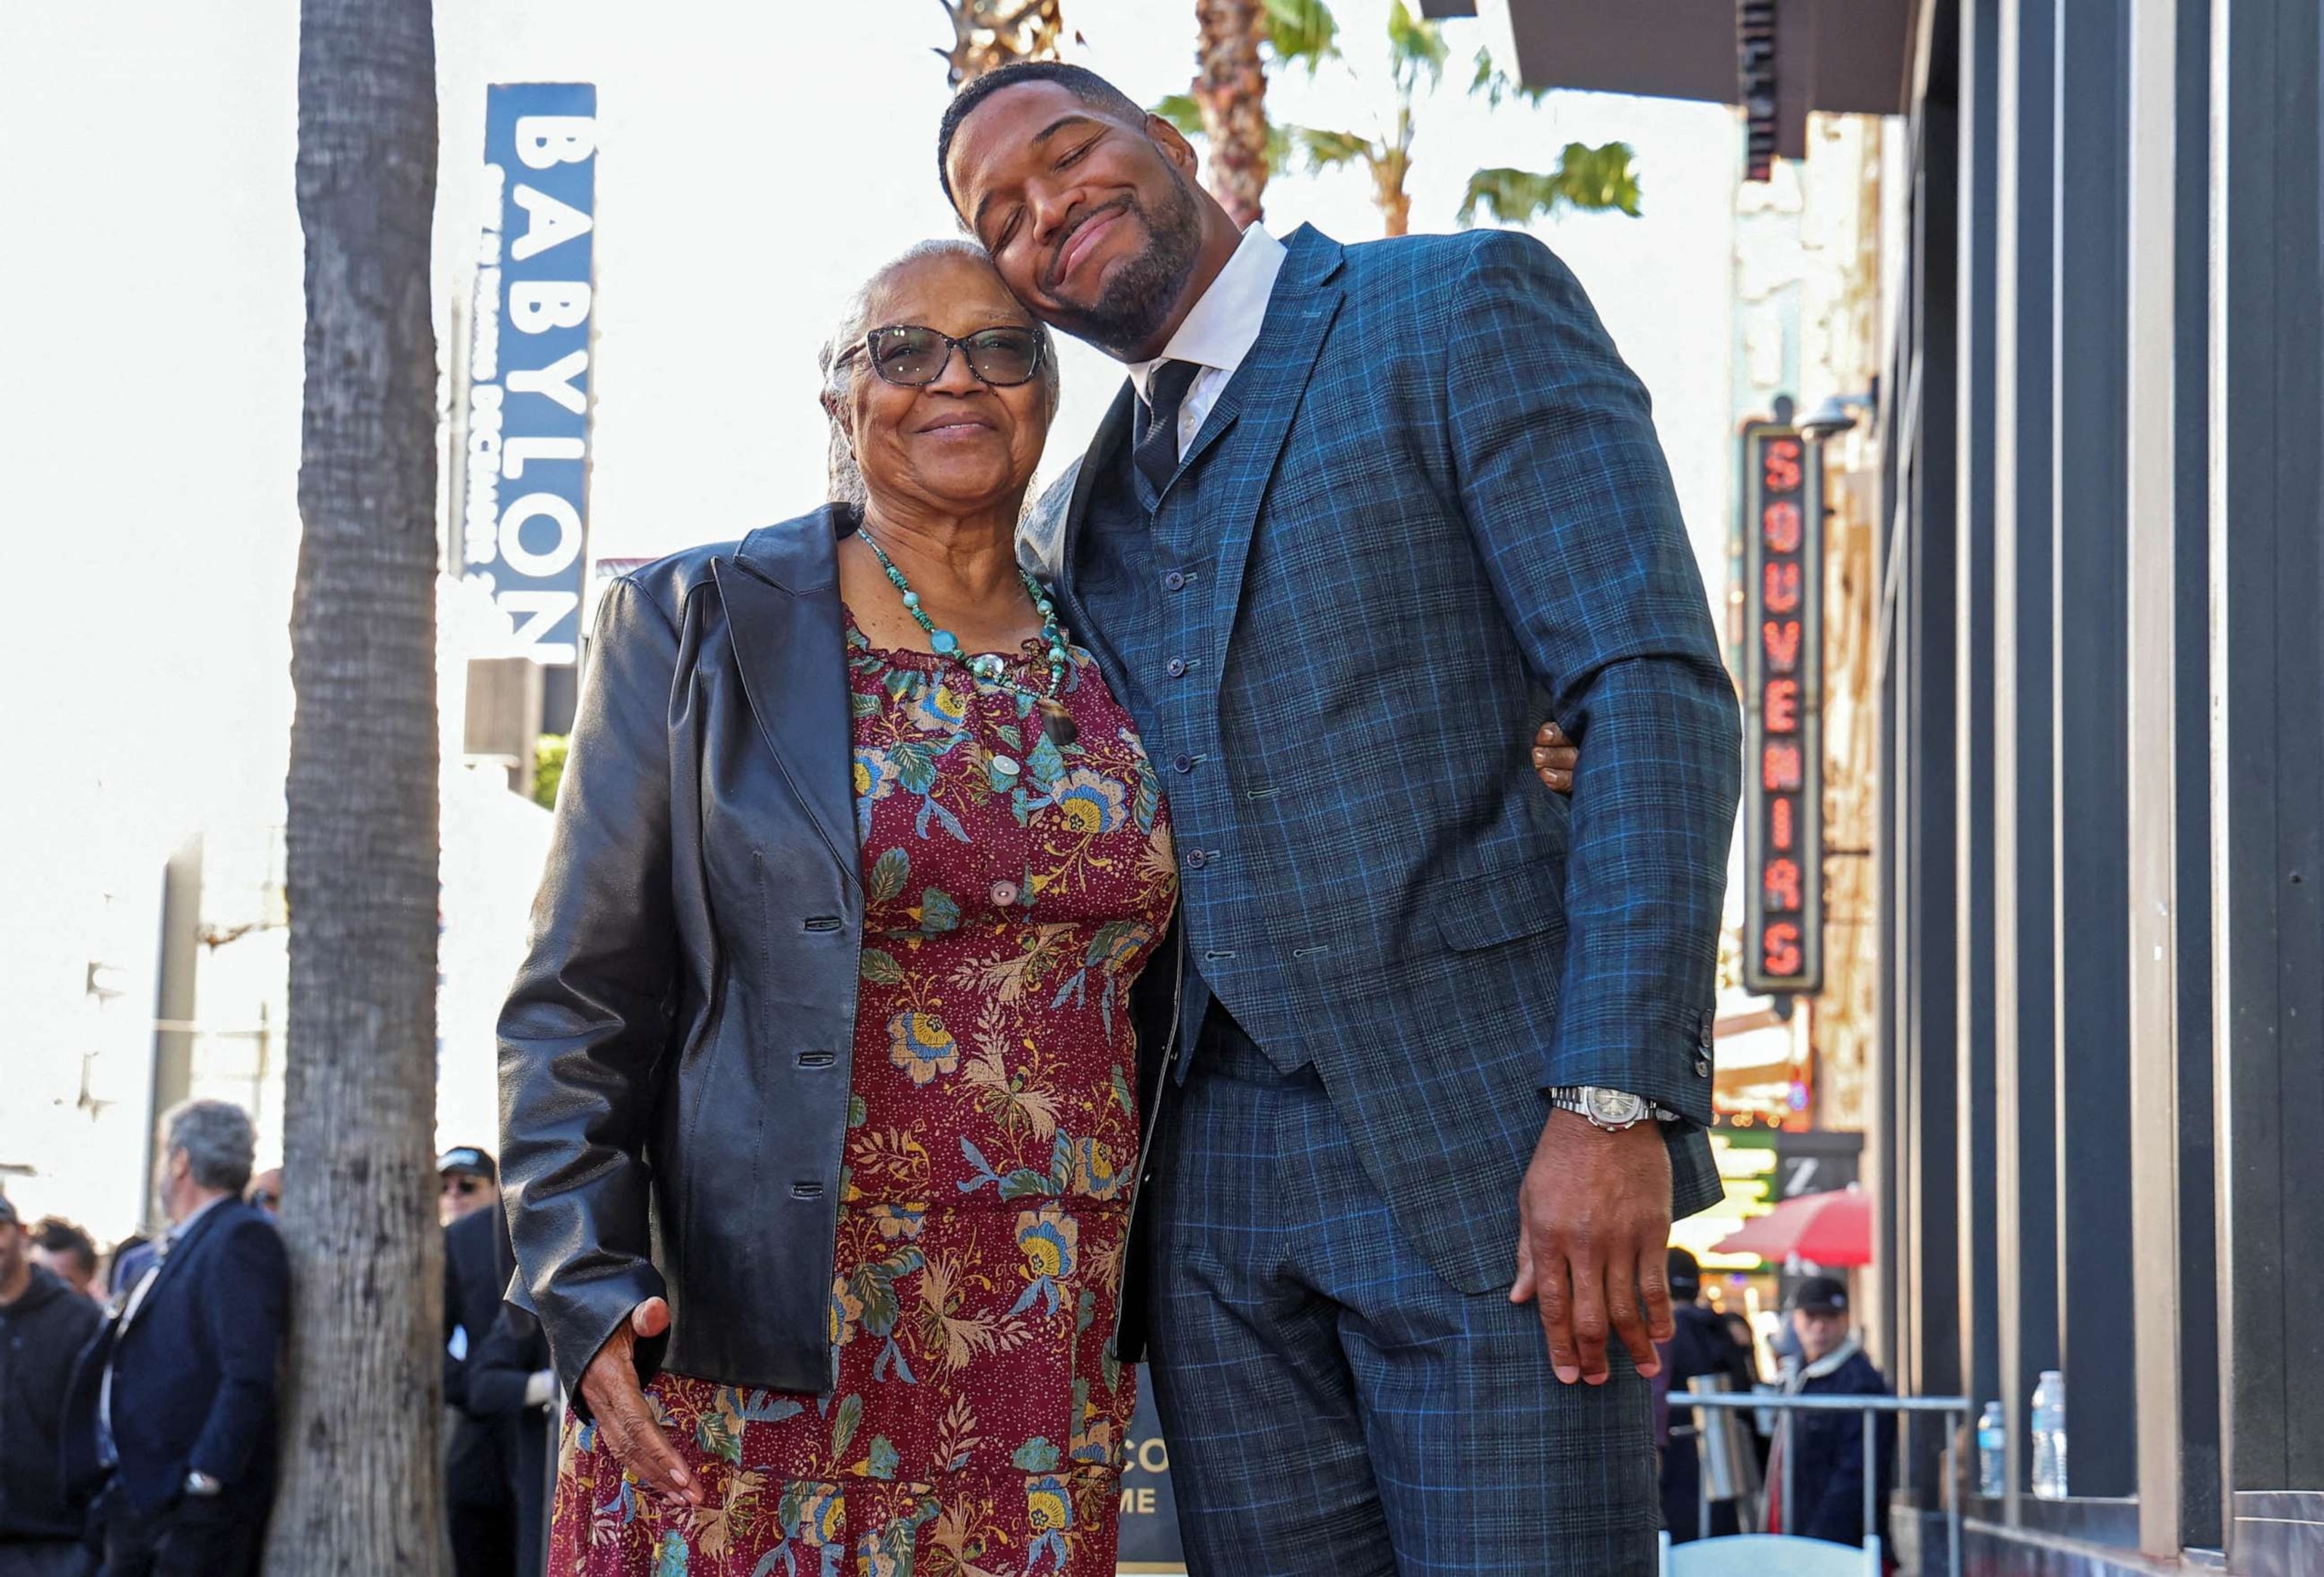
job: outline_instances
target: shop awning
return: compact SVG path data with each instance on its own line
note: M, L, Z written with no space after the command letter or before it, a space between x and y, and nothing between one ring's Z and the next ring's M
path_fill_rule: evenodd
M1852 1185L1844 1189L1787 1199L1714 1246L1722 1254L1756 1254L1765 1260L1780 1263L1795 1257L1828 1268L1860 1266L1872 1262L1870 1199Z
M1432 18L1483 16L1498 55L1512 48L1515 59L1498 61L1527 85L1741 104L1738 0L1421 0L1422 14ZM1809 111L1894 115L1905 109L1918 14L1931 0L1775 0L1775 132L1780 156L1803 157Z

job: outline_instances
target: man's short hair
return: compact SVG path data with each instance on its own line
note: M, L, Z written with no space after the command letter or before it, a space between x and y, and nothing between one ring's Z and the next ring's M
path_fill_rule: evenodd
M193 1181L200 1187L240 1194L250 1180L255 1154L255 1132L249 1113L231 1102L216 1100L189 1100L171 1108L162 1116L163 1156L182 1149L188 1154Z
M33 1241L45 1252L51 1255L71 1255L78 1259L87 1274L94 1275L98 1257L94 1240L86 1231L63 1218L51 1215L42 1219L32 1228Z
M957 208L947 170L948 152L959 127L973 111L991 96L1013 86L1033 81L1056 82L1084 104L1126 118L1133 124L1143 124L1147 111L1106 78L1083 67L1056 60L1014 61L964 83L948 105L940 122L937 147L939 175L947 199Z

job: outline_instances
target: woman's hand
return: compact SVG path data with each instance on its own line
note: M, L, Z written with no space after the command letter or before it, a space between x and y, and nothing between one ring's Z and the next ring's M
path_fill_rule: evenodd
M656 1420L643 1395L635 1367L634 1350L638 1337L657 1338L669 1329L670 1318L666 1300L651 1297L632 1309L628 1320L612 1333L585 1369L579 1386L600 1433L627 1472L642 1487L679 1508L703 1504L703 1493Z
M1534 765L1545 786L1554 792L1571 795L1580 752L1554 719L1542 725L1536 737L1532 752Z

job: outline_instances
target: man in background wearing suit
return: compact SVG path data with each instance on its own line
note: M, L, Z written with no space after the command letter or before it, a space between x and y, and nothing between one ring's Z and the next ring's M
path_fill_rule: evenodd
M226 1102L191 1100L165 1113L156 1193L171 1228L114 1316L82 1353L74 1374L65 1445L68 1480L83 1495L103 1485L104 1577L242 1577L255 1571L274 1489L278 1355L287 1320L288 1261L272 1217L240 1200L254 1159L254 1135L248 1114Z
M492 1155L474 1146L459 1146L439 1157L442 1210L449 1221L444 1230L445 1266L443 1381L448 1414L444 1475L456 1577L507 1577L518 1568L518 1536L509 1475L512 1430L507 1417L475 1406L469 1386L479 1352L494 1324L514 1268L508 1228L499 1204L496 1164Z
M1130 378L1089 450L1027 520L1022 551L1132 715L1170 798L1182 877L1176 1027L1140 1015L1161 1130L1143 1167L1127 1309L1143 1301L1191 1570L1199 1574L1650 1573L1655 1563L1656 1478L1647 1383L1672 1326L1665 1258L1670 1222L1720 1197L1707 1138L1717 934L1741 765L1738 704L1643 392L1571 273L1536 240L1497 230L1343 246L1305 226L1285 241L1236 225L1195 181L1196 156L1178 132L1085 69L1048 62L1006 67L965 87L944 116L937 156L947 196L1028 310L1123 361ZM1554 717L1582 749L1570 806L1536 791L1521 742Z

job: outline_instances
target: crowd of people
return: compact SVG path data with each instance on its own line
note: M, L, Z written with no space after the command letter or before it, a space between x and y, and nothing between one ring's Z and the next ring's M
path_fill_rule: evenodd
M1746 1315L1701 1302L1704 1287L1698 1260L1683 1248L1671 1250L1667 1275L1674 1312L1674 1335L1661 1346L1662 1366L1654 1379L1663 1524L1675 1543L1690 1542L1705 1533L1720 1537L1743 1532L1784 1532L1854 1546L1876 1530L1886 1544L1885 1507L1894 1468L1894 1433L1886 1422L1877 1425L1873 1469L1880 1480L1875 1503L1884 1525L1869 1531L1863 1526L1863 1416L1844 1411L1803 1411L1794 1416L1787 1436L1775 1412L1714 1415L1670 1401L1672 1392L1708 1389L1739 1394L1769 1392L1783 1396L1886 1396L1890 1388L1855 1338L1846 1282L1823 1274L1803 1277L1792 1286L1768 1344L1774 1372L1764 1377L1757 1335ZM1703 1494L1704 1435L1726 1429L1740 1429L1749 1469ZM1790 1479L1790 1526L1785 1524L1784 1479Z
M163 1117L153 1201L167 1228L155 1239L134 1234L103 1252L88 1231L55 1216L27 1222L0 1193L0 1577L240 1577L256 1571L274 1494L281 1360L290 1296L288 1259L274 1223L284 1182L280 1170L254 1173L256 1133L247 1112L224 1101L189 1101ZM445 1229L444 1360L447 1520L458 1577L509 1577L542 1569L550 1416L558 1391L536 1320L502 1299L512 1266L492 1153L460 1146L438 1159Z
M229 1574L254 1571L272 1494L277 1359L287 1309L288 1268L270 1224L283 1187L280 1170L250 1174L254 1138L247 1115L225 1102L196 1102L165 1117L158 1203L170 1226L158 1241L132 1236L104 1255L88 1231L56 1216L26 1222L0 1194L0 1577L143 1577L146 1573ZM438 1158L446 1263L443 1305L447 1518L457 1577L503 1577L542 1570L558 1386L539 1320L503 1297L514 1266L493 1155L465 1145ZM1749 1321L1701 1301L1703 1281L1693 1256L1676 1249L1668 1257L1675 1326L1657 1379L1663 1521L1680 1543L1697 1535L1701 1467L1696 1416L1665 1397L1712 1376L1720 1390L1885 1395L1886 1386L1853 1336L1845 1283L1812 1276L1796 1285L1771 1345L1776 1374L1766 1383ZM1793 1503L1800 1534L1852 1544L1861 1540L1862 1420L1849 1414L1809 1414L1794 1426ZM1780 1523L1782 1454L1744 1416L1766 1507L1722 1497L1711 1506L1713 1534ZM1884 1436L1875 1466L1886 1477L1890 1454Z

